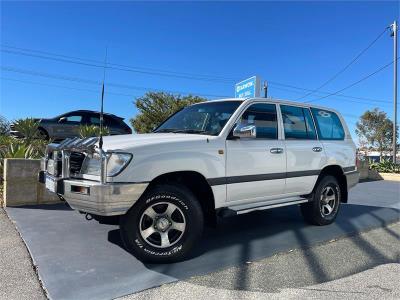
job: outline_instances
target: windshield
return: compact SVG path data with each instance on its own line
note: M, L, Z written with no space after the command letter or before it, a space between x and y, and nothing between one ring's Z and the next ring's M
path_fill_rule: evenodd
M206 102L186 107L180 111L173 115L157 128L154 132L160 132L189 133L213 135L218 135L221 131L229 119L242 102L240 101L222 101L220 102Z

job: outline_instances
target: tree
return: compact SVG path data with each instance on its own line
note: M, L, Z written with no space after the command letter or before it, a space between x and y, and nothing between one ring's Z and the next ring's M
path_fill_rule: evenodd
M178 95L176 96L172 94L161 92L149 92L137 99L135 103L136 106L139 111L139 114L130 120L131 123L134 129L137 133L146 133L150 132L164 121L171 115L177 111L189 105L200 102L206 101L207 99L196 96L188 95L190 96L183 96Z
M381 159L384 151L390 151L393 139L393 125L392 121L388 118L386 113L378 109L380 108L376 108L371 111L367 111L361 116L359 121L356 124L356 133L358 136L361 144L365 145L367 144L379 151Z
M7 119L0 115L0 135L7 135L9 133L10 129L10 125Z

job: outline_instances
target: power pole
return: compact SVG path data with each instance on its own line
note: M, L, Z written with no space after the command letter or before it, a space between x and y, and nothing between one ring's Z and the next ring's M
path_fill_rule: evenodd
M396 21L395 20L391 26L392 30L392 32L391 36L393 36L394 46L394 109L393 136L393 162L396 163L396 155L397 141L396 137L397 129L397 42L398 26Z

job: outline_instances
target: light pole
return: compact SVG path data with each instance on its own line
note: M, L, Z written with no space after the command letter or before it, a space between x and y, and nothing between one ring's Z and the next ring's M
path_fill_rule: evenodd
M393 136L393 162L396 163L396 153L397 141L396 137L397 121L397 42L398 26L396 21L395 20L391 26L392 30L391 36L393 36L394 48L394 109Z

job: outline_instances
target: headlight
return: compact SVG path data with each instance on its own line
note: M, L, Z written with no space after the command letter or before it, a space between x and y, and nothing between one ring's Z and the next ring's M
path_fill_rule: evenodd
M132 154L126 153L107 153L106 157L107 163L107 176L115 176L125 168L132 158ZM100 176L101 169L100 164L100 155L96 153L91 156L92 157L87 156L84 161L81 169L81 173L83 174Z
M107 176L114 176L121 172L126 166L130 161L132 157L132 155L127 153L112 153L109 158L108 156L107 163Z

